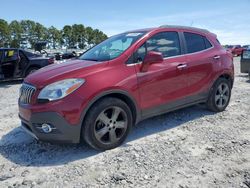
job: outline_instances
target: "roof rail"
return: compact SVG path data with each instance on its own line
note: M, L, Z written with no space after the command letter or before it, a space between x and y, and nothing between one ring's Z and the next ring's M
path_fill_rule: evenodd
M158 28L172 28L183 29L187 29L194 30L206 33L210 33L208 30L194 27L188 26L173 25L162 25Z

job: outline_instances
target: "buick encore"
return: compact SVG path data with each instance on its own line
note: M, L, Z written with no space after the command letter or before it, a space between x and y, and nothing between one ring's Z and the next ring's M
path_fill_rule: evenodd
M28 133L37 139L44 141L68 143L78 143L82 140L86 141L89 145L98 150L105 150L114 148L120 145L126 138L133 125L144 119L196 104L205 103L210 111L222 112L228 105L234 80L234 71L232 54L224 49L220 44L215 34L203 29L190 27L165 25L157 28L143 29L123 33L111 37L90 49L77 59L60 64L51 65L37 71L26 78L20 89L19 106L19 115L22 126Z

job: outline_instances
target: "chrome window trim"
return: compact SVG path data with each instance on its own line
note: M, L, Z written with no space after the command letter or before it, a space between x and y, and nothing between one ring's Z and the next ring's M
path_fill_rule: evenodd
M173 58L175 58L189 55L193 55L205 52L206 51L207 51L211 50L215 48L214 44L212 43L210 39L203 35L196 33L192 33L195 34L199 35L207 39L212 46L211 47L200 51L189 53L181 54L176 56L166 57L162 58L165 60ZM139 63L126 64L126 66L133 66L138 64L142 64L144 62L137 62ZM186 32L191 33L193 32L186 31ZM180 43L182 39L180 38L179 37L180 41ZM186 42L185 40L185 44L186 46ZM185 30L183 33L184 35ZM178 30L177 33L179 33ZM134 51L133 53L135 53Z

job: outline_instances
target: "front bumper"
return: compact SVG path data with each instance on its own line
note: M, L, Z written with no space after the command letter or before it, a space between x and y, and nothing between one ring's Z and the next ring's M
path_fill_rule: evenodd
M35 138L42 141L61 143L79 143L80 139L81 131L81 126L79 125L70 125L62 116L55 112L42 112L38 113L30 114L30 119L26 120L20 113L19 116L21 120L21 125L26 132ZM44 133L41 129L41 125L45 123L50 124L53 128L53 130L49 133Z

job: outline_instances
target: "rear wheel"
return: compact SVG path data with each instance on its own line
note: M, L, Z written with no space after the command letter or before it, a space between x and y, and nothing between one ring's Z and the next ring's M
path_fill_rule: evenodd
M220 78L215 82L214 86L213 86L208 98L207 105L208 109L215 112L220 112L225 110L229 103L231 95L231 85L230 81L224 78Z
M98 150L106 150L114 148L120 145L126 138L132 126L132 114L129 108L126 103L119 99L115 98L104 98L96 103L90 110L87 115L83 125L82 134L83 139L92 147Z

